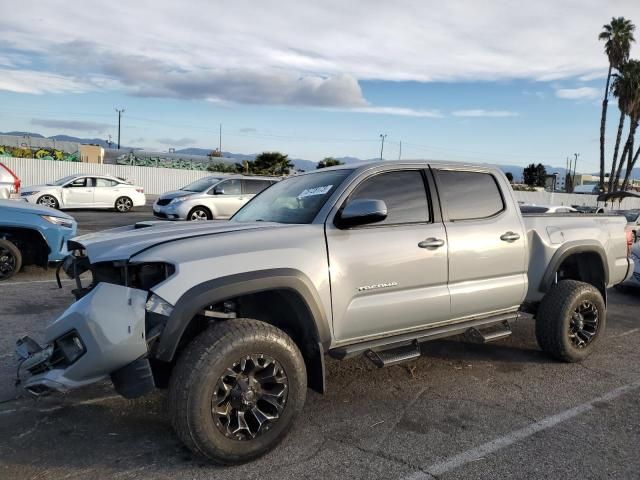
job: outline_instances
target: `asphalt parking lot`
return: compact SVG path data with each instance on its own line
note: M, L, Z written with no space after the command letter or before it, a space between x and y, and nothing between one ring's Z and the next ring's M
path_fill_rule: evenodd
M230 468L214 467L188 452L174 435L164 415L166 397L161 391L130 402L117 396L108 383L61 395L32 399L13 387L17 367L13 355L14 340L25 333L39 340L47 321L72 304L70 281L58 290L51 271L31 269L0 285L0 478L4 480L31 478L215 479L380 478L390 479L527 478L640 478L640 291L610 292L607 331L597 352L581 364L561 364L547 358L536 346L532 321L525 318L514 324L512 337L489 345L470 344L460 338L424 343L420 360L380 370L364 359L327 362L328 393L323 396L309 392L304 413L280 448L251 464ZM149 207L127 214L94 211L70 213L78 219L80 234L152 218Z

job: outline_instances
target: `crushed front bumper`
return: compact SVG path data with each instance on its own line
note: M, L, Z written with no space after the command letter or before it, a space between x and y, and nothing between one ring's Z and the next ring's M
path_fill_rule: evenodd
M45 346L41 347L27 336L17 341L16 354L19 361L18 380L28 392L39 395L52 391L65 391L93 383L111 376L115 383L117 378L128 378L128 367L135 371L140 371L142 365L148 388L150 375L150 368L146 356L148 351L145 335L145 308L148 292L128 287L106 283L99 283L92 290L66 310L63 314L46 327L45 334Z

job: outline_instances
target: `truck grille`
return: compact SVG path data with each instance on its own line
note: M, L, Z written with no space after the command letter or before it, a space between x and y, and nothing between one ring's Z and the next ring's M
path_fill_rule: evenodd
M171 201L171 199L158 199L156 203L160 206L164 206L168 205Z

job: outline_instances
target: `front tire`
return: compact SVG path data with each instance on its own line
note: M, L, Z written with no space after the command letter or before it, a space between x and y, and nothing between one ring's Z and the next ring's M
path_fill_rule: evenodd
M43 195L39 197L36 203L40 205L45 206L56 209L60 208L59 207L59 202L54 196L46 194L48 195Z
M128 197L119 197L116 201L114 206L117 211L121 213L126 213L130 211L133 207L133 201Z
M216 325L206 330L190 343L181 354L170 379L168 405L172 424L178 436L192 451L220 464L239 464L255 459L277 446L287 434L305 404L307 380L304 360L298 348L291 338L278 328L260 321L248 319L233 319Z
M543 299L538 310L536 318L536 335L538 343L542 350L558 360L568 362L578 362L583 360L592 353L599 339L603 335L606 324L606 307L601 293L592 285L574 280L564 280L553 286Z
M0 239L0 281L7 280L20 271L22 264L22 256L20 250L10 241L4 239Z
M212 216L211 212L207 209L203 207L195 207L188 213L187 220L192 221L197 221L212 220Z

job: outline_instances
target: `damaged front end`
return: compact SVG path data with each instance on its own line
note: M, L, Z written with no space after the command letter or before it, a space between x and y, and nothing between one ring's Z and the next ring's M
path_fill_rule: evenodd
M63 314L48 325L45 331L45 346L41 347L28 336L18 340L16 350L19 362L18 380L29 393L40 395L54 391L65 391L93 383L110 377L117 392L127 398L134 398L150 391L155 387L149 356L164 327L173 307L149 290L170 276L176 271L172 265L164 263L137 263L129 261L111 261L92 264L81 249L75 249L57 270L58 281L61 270L77 282L73 293L77 300Z

